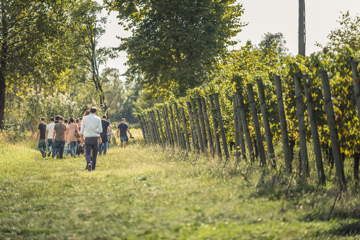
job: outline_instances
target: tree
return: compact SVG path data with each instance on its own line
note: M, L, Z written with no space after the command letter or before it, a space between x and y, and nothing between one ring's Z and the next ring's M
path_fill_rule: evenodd
M349 46L355 51L360 50L360 16L358 15L352 18L350 15L349 11L345 12L347 13L343 13L338 21L341 27L331 31L327 38L331 41L327 45L329 49L338 52L343 50L344 46ZM316 45L323 48L322 44L317 43Z
M118 50L126 50L129 57L127 64L129 68L126 74L130 81L134 80L140 70L144 77L141 82L142 86L156 95L162 92L171 90L179 95L184 95L187 89L199 86L207 80L219 56L225 53L228 46L235 43L229 40L240 32L244 24L240 22L240 18L244 11L242 5L236 4L234 0L224 0L220 1L210 0L176 0L160 1L140 0L136 1L128 0L105 0L104 2L108 9L119 11L120 24L130 23L124 26L133 33L131 37L121 39L124 41Z
M279 57L279 59L286 56L288 53L288 48L286 48L286 41L284 38L283 34L279 32L280 33L275 33L275 34L267 32L269 33L265 33L258 47L260 51L264 56L268 55L270 51L273 52L277 53Z
M27 88L36 82L38 84L44 86L53 83L59 84L60 76L68 67L66 61L70 52L60 39L68 30L68 11L74 1L66 0L35 0L31 1L25 0L2 0L0 4L0 127L4 127L5 93L16 88L23 89Z
M102 8L97 2L90 0L85 0L77 5L72 13L72 17L75 24L76 33L74 47L77 53L76 55L84 60L81 66L82 68L86 68L91 74L91 80L99 93L101 109L106 113L107 107L105 101L105 96L99 71L99 67L107 61L107 57L116 57L116 54L109 48L99 48L99 40L105 32L105 26L107 22L107 17L100 17Z

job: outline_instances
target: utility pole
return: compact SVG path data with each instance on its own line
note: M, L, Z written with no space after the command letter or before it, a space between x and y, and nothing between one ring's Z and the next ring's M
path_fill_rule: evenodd
M305 56L305 52L306 36L306 29L305 10L305 0L299 0L299 55L301 55Z

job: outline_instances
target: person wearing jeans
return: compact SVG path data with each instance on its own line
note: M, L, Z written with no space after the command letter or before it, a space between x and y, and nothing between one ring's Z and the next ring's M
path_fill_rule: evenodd
M70 124L68 125L66 137L68 143L69 141L70 147L70 153L71 157L77 158L76 157L77 139L75 135L75 133L78 127L76 123L75 125L75 121L74 118L71 117L70 120Z
M102 138L101 140L100 134L103 130L102 129L101 119L95 115L97 111L97 107L93 107L90 109L90 113L88 116L84 117L81 126L81 132L80 130L82 144L86 144L85 151L86 151L85 156L87 164L87 168L89 171L94 170L95 170L98 151L98 145L102 143ZM92 158L91 155L91 150L92 152Z
M102 143L100 144L99 145L99 154L102 155L102 151L104 155L106 154L108 146L108 127L110 127L110 132L111 130L111 126L109 122L107 120L106 122L107 116L103 114L101 122L102 126L102 130L103 130L101 134L100 135L102 139Z
M46 127L46 142L48 150L48 158L52 152L52 158L56 157L55 156L55 149L54 142L52 141L54 129L55 123L54 124L55 118L53 117L51 117L50 122Z
M38 127L37 137L36 138L38 141L38 148L40 151L43 157L47 156L46 155L46 129L45 118L42 117L40 120L41 122ZM39 137L40 134L40 139Z
M65 142L66 139L65 138L66 127L63 123L63 118L61 117L59 117L59 123L55 124L54 128L53 137L53 141L55 146L57 159L62 159L63 157Z

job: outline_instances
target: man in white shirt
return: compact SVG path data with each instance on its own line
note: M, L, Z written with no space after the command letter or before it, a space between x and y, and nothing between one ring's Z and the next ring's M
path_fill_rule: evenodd
M82 146L85 142L85 159L86 157L88 171L90 171L95 170L98 151L98 145L102 143L101 139L100 134L103 130L102 129L101 119L95 115L97 111L97 107L93 107L90 109L90 113L88 116L84 117L82 122L81 125L81 132L80 130ZM92 151L92 160L91 157L91 149Z
M46 127L46 136L45 141L47 145L48 151L48 156L47 154L48 158L52 152L52 158L56 157L55 156L55 149L54 142L52 141L54 129L55 123L54 124L55 118L53 117L51 117L50 122ZM51 152L50 149L50 145L51 147Z

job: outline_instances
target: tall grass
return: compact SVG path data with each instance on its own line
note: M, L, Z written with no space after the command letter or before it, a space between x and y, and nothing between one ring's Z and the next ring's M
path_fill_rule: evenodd
M210 157L193 153L186 153L176 148L164 148L160 146L146 146L140 141L131 143L127 149L112 146L107 155L99 157L96 172L84 172L85 162L84 158L69 158L62 160L41 157L34 141L28 141L13 143L1 141L0 150L0 239L188 239L360 239L360 205L358 189L352 186L340 196L335 192L333 176L327 176L328 181L326 187L317 187L316 172L312 170L310 181L302 184L299 174L289 176L283 173L281 146L276 147L278 166L276 171L269 168L262 169L257 162L252 164L243 160L237 163L232 159L226 164ZM310 169L315 169L314 156L310 156ZM345 163L348 173L351 164L348 159Z

